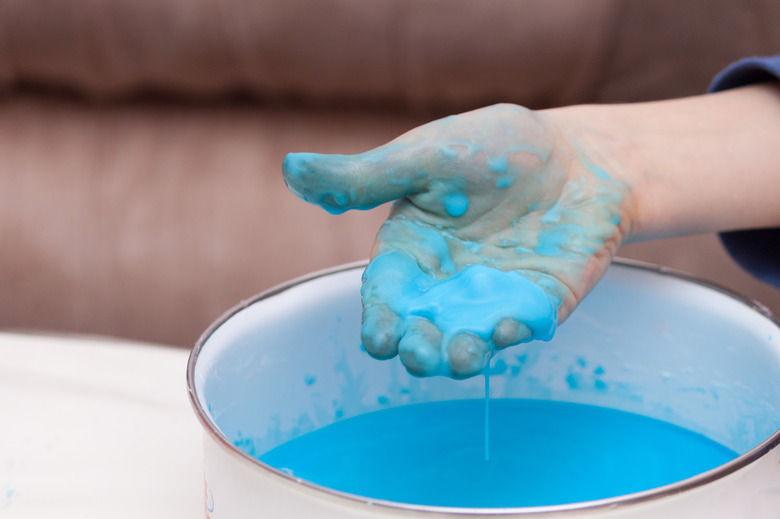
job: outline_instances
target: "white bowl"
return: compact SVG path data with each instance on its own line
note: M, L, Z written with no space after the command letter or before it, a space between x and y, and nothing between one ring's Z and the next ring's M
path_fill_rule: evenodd
M731 462L678 483L610 499L562 505L527 508L451 508L423 506L368 499L311 484L270 467L244 452L262 453L282 443L338 420L400 404L483 397L483 380L479 377L459 382L441 377L418 379L407 374L397 359L377 362L360 349L360 277L365 264L348 265L294 280L238 305L210 327L193 350L188 367L188 385L193 406L204 428L205 511L210 518L366 518L475 516L649 518L778 517L780 495L780 327L767 310L723 290L667 270L621 261L612 265L604 278L549 342L522 345L523 359L511 347L497 356L510 367L523 366L491 377L491 398L533 398L597 405L656 418L707 436L741 455ZM582 362L600 366L598 382L591 371L578 370ZM251 449L235 447L241 441L251 442Z

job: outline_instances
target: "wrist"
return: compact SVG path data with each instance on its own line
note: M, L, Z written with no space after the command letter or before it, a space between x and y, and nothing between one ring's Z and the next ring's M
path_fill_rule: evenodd
M576 106L546 111L574 146L587 150L616 180L625 183L630 194L625 216L630 220L624 241L635 241L699 233L780 225L780 204L776 203L776 186L780 181L780 82L769 82L718 93L673 100L620 105Z
M622 243L636 240L637 234L641 234L642 220L641 199L636 195L647 191L642 181L644 177L640 173L646 161L640 157L643 151L637 144L633 134L629 129L624 113L626 107L619 105L577 105L546 110L541 113L557 128L562 143L571 148L583 159L605 171L613 181L623 186L626 194L621 205L620 239Z

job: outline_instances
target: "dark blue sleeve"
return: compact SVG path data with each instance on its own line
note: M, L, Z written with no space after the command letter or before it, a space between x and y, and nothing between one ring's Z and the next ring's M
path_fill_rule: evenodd
M719 236L726 249L738 264L757 278L780 288L780 228L725 232ZM715 77L707 92L716 92L760 82L780 79L780 55L769 57L758 57L746 58L732 64ZM768 189L779 189L775 186L768 186Z

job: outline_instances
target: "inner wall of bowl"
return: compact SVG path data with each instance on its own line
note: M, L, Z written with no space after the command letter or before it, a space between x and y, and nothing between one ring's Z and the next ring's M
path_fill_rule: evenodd
M491 398L531 398L583 403L628 411L663 420L707 436L741 454L751 450L780 428L780 330L772 320L725 294L691 282L638 267L615 264L549 343L533 343L512 347L496 355L491 364ZM196 361L194 382L197 398L218 429L233 443L255 456L303 434L350 416L407 404L456 399L484 398L484 378L456 381L441 377L419 379L408 375L397 359L374 361L360 348L360 267L309 280L247 306L225 321L205 342Z

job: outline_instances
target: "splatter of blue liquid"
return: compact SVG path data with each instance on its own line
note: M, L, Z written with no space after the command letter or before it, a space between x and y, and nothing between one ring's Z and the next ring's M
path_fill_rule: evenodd
M486 462L485 447L484 400L474 399L410 405L369 413L340 421L286 443L258 457L261 461L308 481L337 490L370 498L422 505L454 507L525 507L574 503L628 494L677 482L716 467L737 457L735 452L703 436L665 422L625 412L581 404L523 399L490 399L490 457Z

